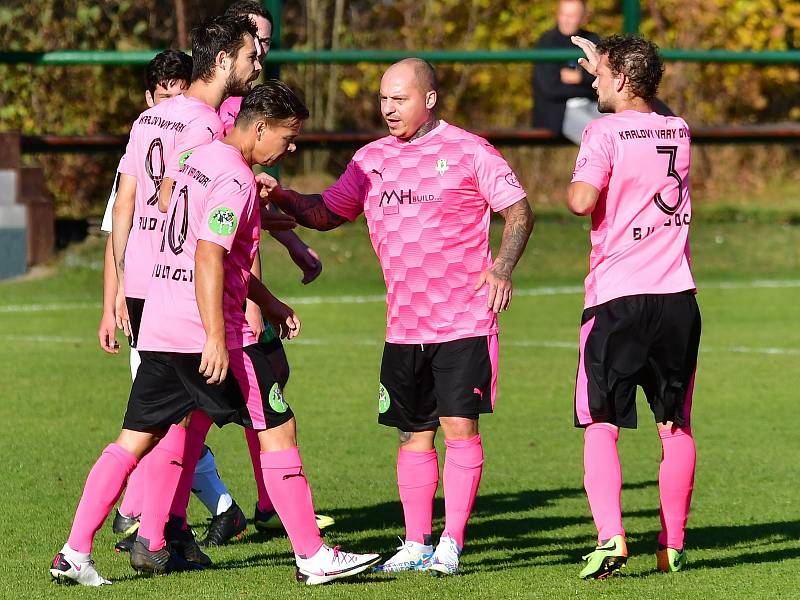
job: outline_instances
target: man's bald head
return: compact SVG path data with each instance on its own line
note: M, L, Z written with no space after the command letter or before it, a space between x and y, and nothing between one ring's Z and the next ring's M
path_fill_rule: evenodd
M386 74L395 69L410 69L416 84L424 95L430 91L434 91L438 92L438 81L434 67L429 62L422 59L412 57L400 60L392 65L387 69Z
M437 83L434 68L427 62L417 58L407 58L396 63L389 67L382 77L380 91L382 114L389 128L390 134L401 139L411 139L423 125L435 118L434 110L437 99Z

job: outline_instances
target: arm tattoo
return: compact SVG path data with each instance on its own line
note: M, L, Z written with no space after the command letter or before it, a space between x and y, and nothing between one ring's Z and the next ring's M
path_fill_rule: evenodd
M125 261L123 257L120 261L119 259L118 265L119 269L124 272L125 268Z
M493 269L496 275L502 279L510 279L513 270L522 255L532 231L535 219L526 197L500 212L506 221L502 237L501 246Z
M412 141L425 135L431 131L439 125L440 121L435 117L430 120L426 122L410 137L408 141Z
M322 231L330 230L346 222L345 218L335 213L328 208L319 194L304 195L291 190L283 189L275 199L276 204L287 213L295 217L298 223L305 227Z

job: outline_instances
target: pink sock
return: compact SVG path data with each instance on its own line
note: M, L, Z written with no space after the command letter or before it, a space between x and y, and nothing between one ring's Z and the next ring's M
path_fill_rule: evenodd
M681 550L684 546L684 535L689 512L694 481L696 458L695 444L690 429L674 428L670 430L659 430L662 446L662 458L659 474L659 488L661 507L661 517L662 529L657 540L660 545Z
M445 440L446 447L445 464L443 468L445 508L445 534L452 538L461 549L464 545L464 537L466 525L472 509L481 478L484 458L480 434L466 440Z
M183 467L169 513L181 519L185 526L187 508L191 494L194 472L203 449L208 432L213 422L204 412L197 410L192 413L190 423L186 429L186 436L182 463Z
M245 434L251 459L258 497L257 506L260 511L265 512L274 511L274 507L266 488L264 481L264 477L261 465L261 457L260 444L257 431L249 428L244 429Z
M69 546L77 552L90 553L95 534L107 517L119 497L128 476L137 464L137 460L135 456L117 444L112 443L105 448L90 471L85 484L83 493L78 505L68 541Z
M621 469L616 444L619 436L618 429L602 424L592 424L585 429L584 452L584 484L593 518L598 532L598 542L602 543L616 535L624 535L621 512L621 494L622 480Z
M145 476L147 460L146 455L136 466L129 476L122 501L119 508L119 512L126 517L140 517L142 510L142 506L146 476Z
M150 453L147 474L147 483L144 496L143 509L137 538L147 540L148 550L157 551L165 546L164 529L182 470L182 463L186 438L186 429L178 425L173 425Z
M259 453L265 485L270 489L275 508L289 537L295 554L305 557L311 557L320 549L323 544L316 522L314 507L310 488L303 472L302 462L297 446L285 450Z
M437 453L435 449L424 452L411 451L400 448L398 453L397 464L397 479L400 497L404 512L406 533L404 541L412 541L427 545L431 544L433 501L438 486L439 476Z

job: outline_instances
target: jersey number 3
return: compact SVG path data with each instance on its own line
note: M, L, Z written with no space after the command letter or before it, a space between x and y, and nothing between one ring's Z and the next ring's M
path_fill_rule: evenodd
M658 154L664 154L668 155L669 159L667 175L675 179L678 184L678 197L674 205L670 205L662 198L661 193L655 193L653 200L657 207L667 215L674 215L684 202L684 184L683 180L675 168L676 159L678 148L677 146L657 146L656 150Z

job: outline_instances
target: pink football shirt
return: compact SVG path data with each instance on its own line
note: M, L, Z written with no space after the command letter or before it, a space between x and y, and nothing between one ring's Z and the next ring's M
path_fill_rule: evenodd
M218 113L221 120L224 126L224 134L227 135L234 126L236 117L240 111L243 97L239 96L230 96L223 101L219 108Z
M590 269L585 281L585 307L591 307L619 297L640 294L661 294L694 290L688 236L692 214L689 187L689 172L691 156L690 131L684 120L677 117L626 110L591 122L584 131L572 181L588 183L601 191L592 218Z
M176 185L170 201L162 246L152 267L152 278L144 307L138 344L140 350L188 353L202 352L206 337L196 300L194 275L195 257L198 240L205 240L222 246L227 252L224 262L223 307L228 348L240 348L257 342L245 318L243 308L247 294L251 267L258 247L260 231L260 217L255 181L251 168L237 149L221 141L215 141L196 149L184 160L175 175Z
M133 124L125 154L119 166L119 172L135 177L137 181L133 222L127 245L125 256L124 289L127 297L145 298L155 255L160 245L163 233L164 215L158 210L158 194L162 180L172 165L184 151L223 137L223 125L214 109L200 100L178 95L143 112Z
M409 143L389 135L359 149L338 181L323 193L324 202L335 213L352 221L364 211L373 246L381 264L387 288L387 342L414 344L436 343L497 333L497 317L487 306L487 286L477 292L473 289L480 274L492 264L489 236L490 211L500 211L526 197L507 161L486 140L443 121L434 130Z

